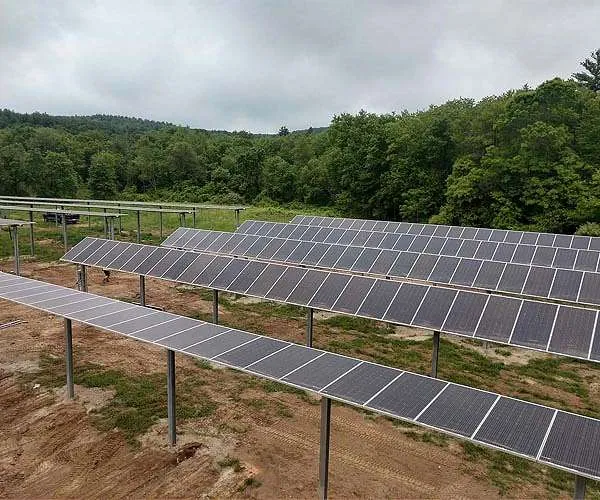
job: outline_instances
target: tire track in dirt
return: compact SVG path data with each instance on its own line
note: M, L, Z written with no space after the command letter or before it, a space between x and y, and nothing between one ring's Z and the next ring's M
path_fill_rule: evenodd
M337 412L332 411L331 423L332 429L347 432L353 436L361 438L366 441L395 448L401 448L403 453L409 453L441 466L448 467L447 462L448 455L444 452L436 452L436 449L429 446L425 443L417 442L405 436L400 430L396 431L398 435L392 434L390 430L384 431L369 426L367 422L358 424ZM320 416L315 412L311 412L309 408L294 408L295 416L301 415L308 418L313 421L317 429L320 424Z
M330 457L341 460L348 464L366 472L376 475L383 479L389 479L400 482L405 486L410 486L416 491L430 494L436 492L436 487L417 480L407 475L400 470L373 460L369 460L358 456L351 450L343 446L330 449ZM295 446L300 447L308 451L314 451L318 449L319 445L318 441L312 436L307 433L279 429L272 427L256 427L259 432L269 435L279 441Z

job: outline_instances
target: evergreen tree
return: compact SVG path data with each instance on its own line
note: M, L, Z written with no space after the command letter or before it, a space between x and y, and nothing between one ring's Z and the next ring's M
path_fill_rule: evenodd
M595 92L600 92L600 49L598 49L594 52L592 52L590 58L587 58L579 64L587 71L585 72L581 72L573 73L572 76L577 82Z

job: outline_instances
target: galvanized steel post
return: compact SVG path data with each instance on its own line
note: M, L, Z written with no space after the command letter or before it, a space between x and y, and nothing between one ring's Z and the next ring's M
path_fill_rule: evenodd
M438 365L439 348L440 342L440 331L434 331L433 336L433 344L432 359L431 376L437 379Z
M167 352L167 390L168 422L169 445L174 446L176 443L176 414L175 391L175 352L169 349Z
M30 253L32 257L35 255L35 249L34 230L33 217L33 213L31 210L29 213L30 229L29 233L30 241ZM31 208L33 208L33 204L31 204Z
M306 336L306 346L308 347L312 347L313 339L313 321L314 311L312 308L308 308L307 313Z
M582 500L585 498L586 488L586 478L582 476L577 475L575 481L575 485L574 500Z
M213 290L213 322L214 324L218 324L219 320L219 305L218 298L219 294L218 290L214 289Z
M65 329L66 351L66 378L67 394L70 399L74 398L73 366L72 334L72 324L70 319L65 318Z
M320 447L319 470L319 496L321 500L327 499L328 493L328 478L330 438L331 399L324 397L321 400L321 412L320 435Z
M78 290L83 292L87 292L88 291L87 284L87 273L86 266L82 264L78 266Z
M140 211L138 210L136 211L137 221L137 243L141 243L141 226Z
M142 306L146 306L146 302L145 281L145 276L141 275L140 274L139 281L139 285L140 305Z
M9 227L9 231L12 235L13 239L13 243L14 265L14 269L15 275L20 276L20 254L19 249L18 230L18 226Z
M62 227L64 246L64 252L66 253L68 250L68 240L67 233L66 214L64 213L61 214L62 218Z

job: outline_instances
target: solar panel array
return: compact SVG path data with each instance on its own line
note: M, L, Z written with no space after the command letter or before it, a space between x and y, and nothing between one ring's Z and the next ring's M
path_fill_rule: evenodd
M443 237L447 236L465 239L513 243L518 243L578 249L600 249L600 237L595 237L559 234L469 227L400 222L324 217L301 216L295 216L290 223L322 227L341 228L348 228L362 230L412 234L417 235L433 235Z
M600 479L600 421L586 417L431 378L413 373L249 333L74 290L0 272L0 298L182 353L306 390L356 406L427 427L594 479Z
M591 249L560 248L548 246L521 243L488 241L447 237L349 229L334 228L248 220L244 222L236 232L240 233L289 239L326 243L415 252L466 258L471 258L518 264L539 266L582 271L600 272L600 247L595 241L600 239L596 237Z
M600 337L597 333L598 311L594 310L471 291L375 278L218 255L91 238L85 238L63 257L65 261L138 274L307 307L458 335L482 340L486 340L600 362Z
M179 228L163 242L162 246L198 251L241 256L285 263L370 274L376 274L396 278L407 278L451 285L561 300L590 305L600 305L600 273L579 271L474 259L395 250L388 250L303 241L216 231Z

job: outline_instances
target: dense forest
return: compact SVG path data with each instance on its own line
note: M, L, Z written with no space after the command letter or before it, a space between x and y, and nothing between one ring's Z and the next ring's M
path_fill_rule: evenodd
M563 232L571 232L588 222L600 222L600 103L598 62L599 52L594 53L585 72L574 74L575 80L552 79L533 89L527 87L477 101L459 98L423 111L379 115L365 112L336 115L326 129L289 132L285 126L272 135L200 130L160 122L112 116L55 117L40 113L20 114L7 110L0 111L0 194L69 197L82 192L94 198L157 198L200 202L284 204L293 203L331 207L348 216Z

